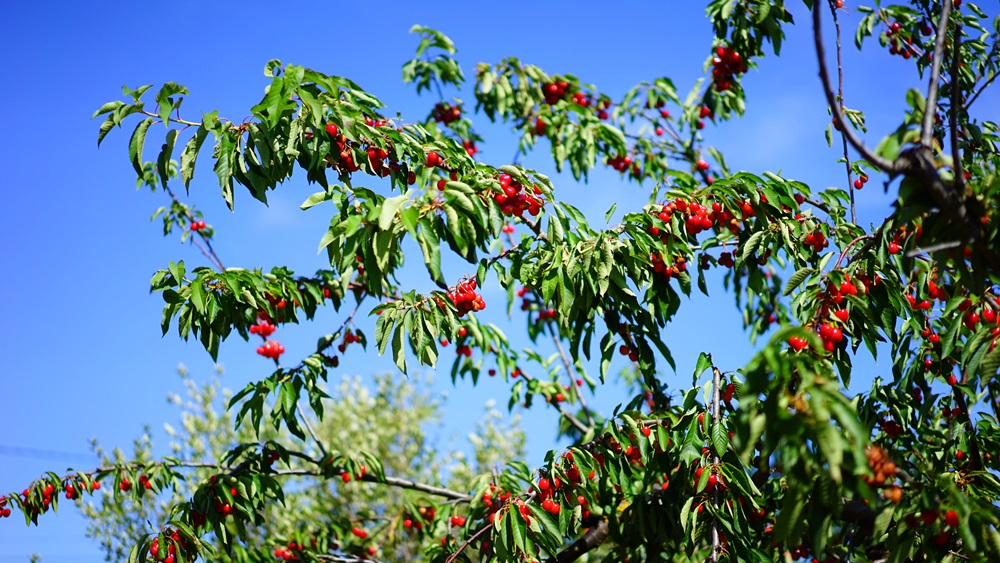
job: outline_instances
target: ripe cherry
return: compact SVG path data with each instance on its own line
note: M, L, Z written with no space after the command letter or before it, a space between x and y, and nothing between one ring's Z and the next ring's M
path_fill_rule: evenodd
M333 137L337 136L338 132L338 128L336 124L332 123L328 123L326 126L326 132L332 137Z

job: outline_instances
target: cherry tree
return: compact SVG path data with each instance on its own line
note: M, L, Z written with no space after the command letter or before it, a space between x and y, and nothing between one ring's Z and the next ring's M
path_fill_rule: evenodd
M904 118L874 146L864 144L864 103L843 96L841 2L808 2L821 88L831 117L826 136L844 165L844 187L819 190L771 171L734 171L709 143L712 125L744 112L743 77L767 51L778 57L791 16L781 0L713 0L706 9L716 37L704 47L706 76L682 93L668 76L644 81L616 99L573 75L553 74L514 58L474 67L474 104L444 96L467 81L455 47L443 33L417 26L417 56L403 66L403 80L435 99L426 117L400 116L348 78L274 60L264 66L269 89L243 122L207 112L199 120L180 116L189 90L177 83L135 88L100 108L99 140L126 123L132 129L127 155L140 181L170 200L161 211L165 234L179 233L202 253L208 265L189 268L180 260L153 275L151 286L164 300L162 328L199 341L214 359L227 338L261 339L257 353L273 361L275 369L232 396L228 416L244 437L208 462L172 457L113 458L100 468L45 476L0 501L5 517L16 511L35 524L63 497L76 500L106 486L105 503L139 506L169 497L155 529L135 527L129 561L349 561L374 560L490 561L661 560L990 561L1000 554L997 468L1000 352L997 127L976 104L998 73L1000 24L973 4L950 0L852 8L863 15L854 36L857 49L884 48L916 68ZM404 374L428 365L448 369L459 387L491 376L509 384L509 404L553 408L570 446L549 452L539 468L515 459L496 469L480 463L448 484L439 475L391 462L386 452L334 439L320 428L333 416L325 383L328 370L363 354L388 354ZM330 266L311 275L226 267L212 244L218 234L186 196L199 162L209 161L229 208L247 193L261 202L296 174L319 187L300 207L331 216L321 244ZM661 335L692 291L708 292L708 277L720 275L757 350L745 365L718 365L710 349L682 351L696 359L692 386L678 388L673 353ZM560 197L561 187L518 160L546 146L556 167L583 182L594 169L609 167L649 194L649 203L605 228ZM310 320L321 306L334 309L342 320L308 356L289 360L279 338L282 325ZM482 285L497 284L507 292L507 308L526 311L528 347L516 346L496 325L479 321L487 304ZM508 124L521 140L512 163L481 160L474 118ZM897 194L896 206L875 226L860 225L854 203L871 179ZM877 378L866 391L849 390L854 357L879 354L892 360L891 380ZM610 377L638 388L611 412L600 412L587 403ZM419 290L399 282L407 257L437 289ZM297 496L304 482L340 484L324 497ZM154 123L166 126L159 152L146 148ZM350 484L408 494L371 493L355 503ZM377 318L371 335L357 327L358 315ZM630 360L622 374L608 369L617 354ZM276 516L274 506L309 506ZM542 343L558 351L551 359L537 352Z

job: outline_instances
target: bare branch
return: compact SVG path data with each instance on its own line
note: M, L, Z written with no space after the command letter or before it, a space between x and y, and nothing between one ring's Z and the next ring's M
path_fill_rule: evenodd
M868 149L855 134L853 130L848 123L842 111L840 102L836 99L832 89L829 73L826 66L825 55L821 31L820 1L815 1L813 8L814 40L819 66L819 73L827 100L835 120L844 136L855 150L866 160L882 171L890 173L899 173L899 168L897 163L885 159L875 154Z
M933 127L936 115L936 108L940 77L941 66L949 19L952 6L952 0L944 0L940 17L938 22L934 48L931 65L931 71L921 131L921 144L925 147L931 147L933 138Z

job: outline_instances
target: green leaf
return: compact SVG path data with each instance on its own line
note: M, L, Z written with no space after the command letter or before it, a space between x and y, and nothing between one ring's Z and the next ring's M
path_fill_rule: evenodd
M160 153L157 159L157 171L161 182L161 186L167 186L169 177L170 162L177 135L177 130L171 128L166 135L166 141L163 145Z
M793 290L799 286L805 279L816 272L816 270L810 267L806 267L798 270L791 275L784 288L782 295L787 296L791 294Z
M432 279L439 287L443 288L447 287L442 274L441 265L440 240L431 232L426 222L418 232L418 242L423 254L425 264Z
M408 194L401 194L401 195L386 199L382 202L382 206L378 221L379 228L384 231L388 230L394 220L396 213L403 204L410 200Z
M145 138L148 129L154 121L153 118L146 118L138 124L130 139L129 146L129 154L133 167L141 179L144 174L141 160Z
M696 383L701 374L707 369L712 366L712 362L711 355L701 351L697 360L693 375L693 381L692 385L696 385Z
M728 448L729 443L728 432L722 420L713 424L712 435L713 444L717 455L721 456L725 454Z
M203 124L198 127L195 133L186 144L180 159L180 169L181 177L184 187L188 188L193 178L196 160L201 147L208 133L208 131Z
M742 260L746 260L751 256L761 243L767 231L759 231L752 234L746 242L741 247L741 251L740 255Z

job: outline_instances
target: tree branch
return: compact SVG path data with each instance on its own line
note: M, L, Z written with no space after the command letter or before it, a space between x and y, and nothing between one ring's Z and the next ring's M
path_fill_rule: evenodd
M609 527L605 519L601 518L590 530L554 558L550 558L546 563L570 563L576 560L599 545L608 537L609 531Z
M838 100L842 105L844 101L843 86L843 73L842 56L841 31L837 14L837 9L831 2L829 5L835 26L836 36L836 49L838 81ZM851 166L846 135L843 126L841 128L841 134L847 179L847 187L850 198L851 212L851 222L857 224L855 205L855 191L852 181Z
M493 527L492 523L487 523L460 546L457 551L449 555L445 561L445 563L452 563L470 544L481 536L491 528Z
M583 435L585 435L593 429L586 425L563 407L561 402L549 401L560 413L563 416ZM520 375L530 382L533 378L521 370Z
M300 404L296 403L296 409L300 416L307 431L319 449L323 457L327 457L328 453L325 447L317 435L308 419L303 411Z
M712 366L713 372L712 408L713 426L720 424L721 415L720 408L720 397L721 373L716 366ZM709 560L710 563L716 563L719 559L720 547L720 538L718 526L718 519L713 516L712 523L712 549ZM720 502L720 492L719 487L715 487L713 494L713 505L717 512ZM720 463L719 451L716 452L713 444L713 468L709 471L714 471L716 466Z
M921 130L921 143L924 147L931 148L933 137L933 127L936 115L936 108L940 77L941 66L949 19L952 6L952 0L944 0L941 13L937 27L937 32L931 65L931 71Z
M564 364L567 374L571 381L571 385L575 388L583 410L588 420L588 427L591 432L595 426L595 420L592 413L589 408L583 395L579 385L576 384L575 370L572 365L568 356L565 351L558 334L550 325L550 333Z
M959 109L962 105L962 91L960 81L960 57L961 33L956 31L954 38L953 55L951 69L951 91L949 123L951 142L952 166L954 172L956 191L965 192L965 181L959 143L958 130Z
M895 174L899 172L897 163L885 159L875 154L867 148L855 134L845 118L840 103L836 100L831 86L829 73L826 66L825 55L821 31L820 1L814 1L813 12L814 42L819 64L819 72L825 94L836 122L839 126L842 133L848 141L863 158L882 171Z

